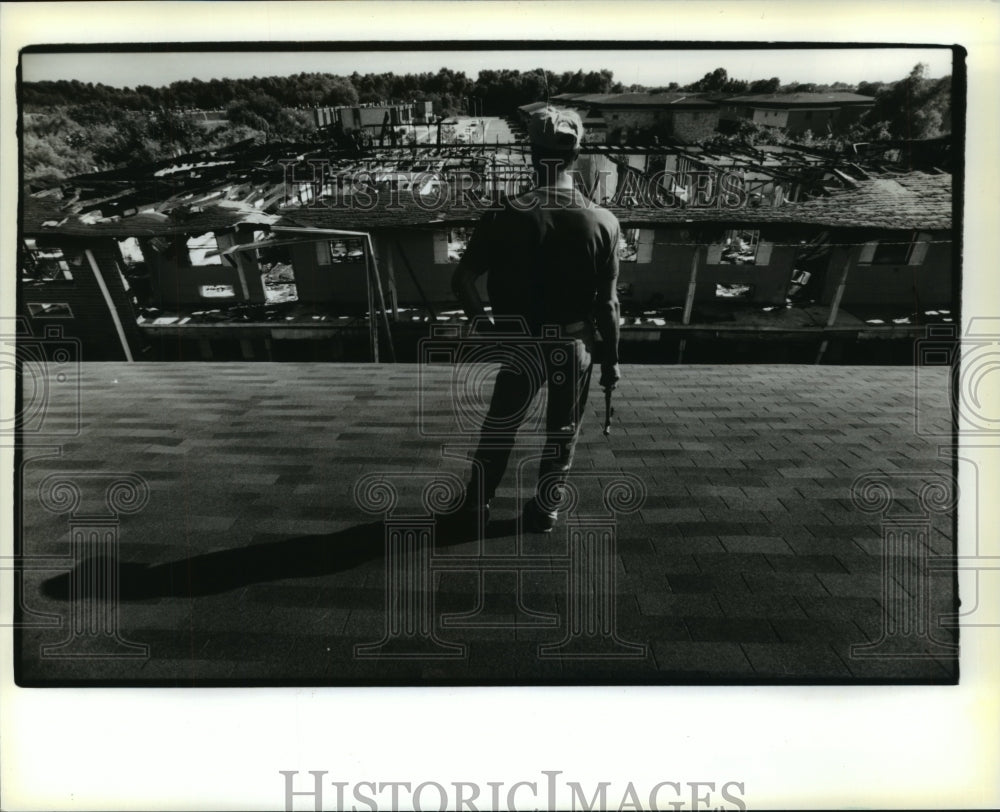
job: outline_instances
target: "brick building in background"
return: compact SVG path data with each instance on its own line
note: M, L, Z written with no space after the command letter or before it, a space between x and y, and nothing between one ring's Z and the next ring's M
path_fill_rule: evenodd
M691 143L710 137L716 132L719 121L719 104L698 94L684 93L628 93L624 94L562 94L553 98L553 102L577 109L587 118L604 120L607 144L618 144L646 141L653 137Z
M723 128L732 127L742 120L748 120L762 126L784 129L791 135L801 135L808 131L820 135L828 133L844 132L861 119L874 106L874 98L846 92L754 94L727 98L720 103L720 123Z

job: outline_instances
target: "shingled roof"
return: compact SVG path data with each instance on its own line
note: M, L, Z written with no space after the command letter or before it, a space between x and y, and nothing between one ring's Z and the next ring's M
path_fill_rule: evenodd
M519 110L525 113L529 114L548 106L548 102L542 101L535 102L519 106Z
M874 97L867 96L846 92L803 92L799 93L754 94L725 98L725 103L732 103L771 107L793 107L870 105L874 103Z
M655 107L696 107L713 108L718 106L717 102L706 98L697 93L683 92L635 92L633 93L603 94L563 94L553 97L554 101L571 104L583 104L600 107L628 108Z
M950 229L952 224L952 177L948 174L937 175L916 172L892 178L877 178L859 182L857 188L833 193L829 196L810 200L795 207L803 221L820 221L829 226L864 227L891 229Z
M804 202L736 209L700 208L609 207L624 227L678 226L695 223L724 223L743 226L773 224L896 230L949 230L952 224L951 175L933 175L917 172L904 176L858 181L856 187ZM482 216L483 210L468 206L425 209L404 198L396 203L392 210L380 205L369 211L317 206L284 210L276 226L361 230L473 224Z
M404 194L390 206L386 195L370 209L317 205L282 209L278 215L268 215L250 206L229 201L208 204L194 209L179 207L168 214L149 212L102 221L71 213L58 202L48 198L27 196L24 200L23 234L30 236L53 234L78 237L147 237L176 234L193 234L251 225L369 231L382 228L409 228L475 224L484 211L471 205L436 207L421 204ZM705 222L741 225L781 224L849 228L948 230L952 224L952 175L915 172L904 175L853 181L854 187L802 202L736 209L698 208L610 207L625 227L654 227Z
M630 93L609 95L601 102L599 106L620 108L635 107L700 107L713 108L719 106L716 102L696 94L688 93L662 92L660 93Z

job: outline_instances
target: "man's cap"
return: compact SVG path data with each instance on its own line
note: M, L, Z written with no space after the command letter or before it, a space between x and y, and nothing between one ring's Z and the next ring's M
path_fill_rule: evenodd
M584 131L582 120L576 111L547 106L533 112L529 122L528 133L532 146L547 151L572 151L580 146Z

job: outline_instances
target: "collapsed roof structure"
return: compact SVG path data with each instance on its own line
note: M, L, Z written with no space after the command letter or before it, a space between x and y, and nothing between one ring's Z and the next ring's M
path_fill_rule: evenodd
M451 295L449 266L459 261L467 234L486 210L532 185L527 146L517 142L499 145L446 145L345 151L318 144L242 144L140 167L75 177L58 188L31 192L22 197L21 226L24 252L20 306L29 315L47 312L58 292L74 312L66 272L77 290L92 273L98 288L113 289L121 277L122 294L108 298L133 356L156 335L204 336L197 326L241 326L241 335L254 337L253 324L270 340L293 327L320 330L358 328L390 338L401 322L459 318ZM674 144L637 147L585 144L579 167L580 188L614 212L623 226L621 296L640 321L627 326L694 329L700 310L729 304L728 300L782 309L805 266L811 267L811 301L831 314L795 326L833 329L843 303L954 307L950 238L952 223L951 175L942 171L898 172L889 165L787 147L714 148ZM62 278L31 270L31 253L55 250L67 268ZM191 240L213 234L216 251ZM380 315L372 286L386 293Z

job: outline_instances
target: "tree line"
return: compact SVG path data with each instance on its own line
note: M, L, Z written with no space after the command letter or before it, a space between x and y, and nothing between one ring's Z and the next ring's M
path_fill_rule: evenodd
M722 67L683 87L673 83L664 87L623 86L609 70L553 72L483 69L474 80L463 72L444 68L437 72L334 75L322 73L300 73L293 76L179 81L164 87L115 88L105 85L68 80L22 83L19 94L24 114L22 135L24 180L37 185L53 184L73 175L125 165L136 165L200 149L214 149L248 139L307 140L316 137L308 107L431 100L435 115L448 116L473 112L485 115L513 115L519 106L565 93L598 93L686 91L717 95L845 90L875 97L874 108L849 136L857 140L884 140L894 138L927 138L951 131L950 78L928 80L925 65L919 64L899 82L819 85L794 82L782 84L778 77L748 81L730 77ZM226 110L226 121L219 127L202 127L183 112L191 109ZM748 125L736 137L751 141L788 140L788 136Z
M361 104L388 101L430 100L438 115L452 115L466 111L470 99L476 98L487 105L484 112L489 115L506 115L519 105L545 97L547 88L551 95L568 92L619 92L623 89L609 70L565 72L560 75L549 71L482 70L475 80L460 71L442 68L437 72L362 74L355 72L348 76L306 72L284 77L257 77L240 79L182 80L157 88L146 85L122 88L70 80L30 82L22 84L21 99L27 110L79 104L107 104L133 111L165 109L224 109L236 102L257 98L273 99L282 107L299 108Z
M719 67L693 83L651 87L615 81L612 70L554 72L539 70L482 69L474 80L463 72L442 67L438 72L361 74L356 71L348 76L312 72L285 76L177 81L162 87L141 86L120 88L76 80L25 82L21 88L21 99L27 111L68 105L105 104L133 111L147 111L163 109L223 110L233 103L255 99L275 100L280 107L289 108L367 104L374 102L432 100L436 115L452 115L469 111L473 99L485 115L510 115L521 105L563 93L604 93L681 91L724 94L806 92L840 90L875 96L885 85L879 82L863 82L856 86L841 82L826 84L792 82L784 84L776 77L749 81L728 76L727 69Z

